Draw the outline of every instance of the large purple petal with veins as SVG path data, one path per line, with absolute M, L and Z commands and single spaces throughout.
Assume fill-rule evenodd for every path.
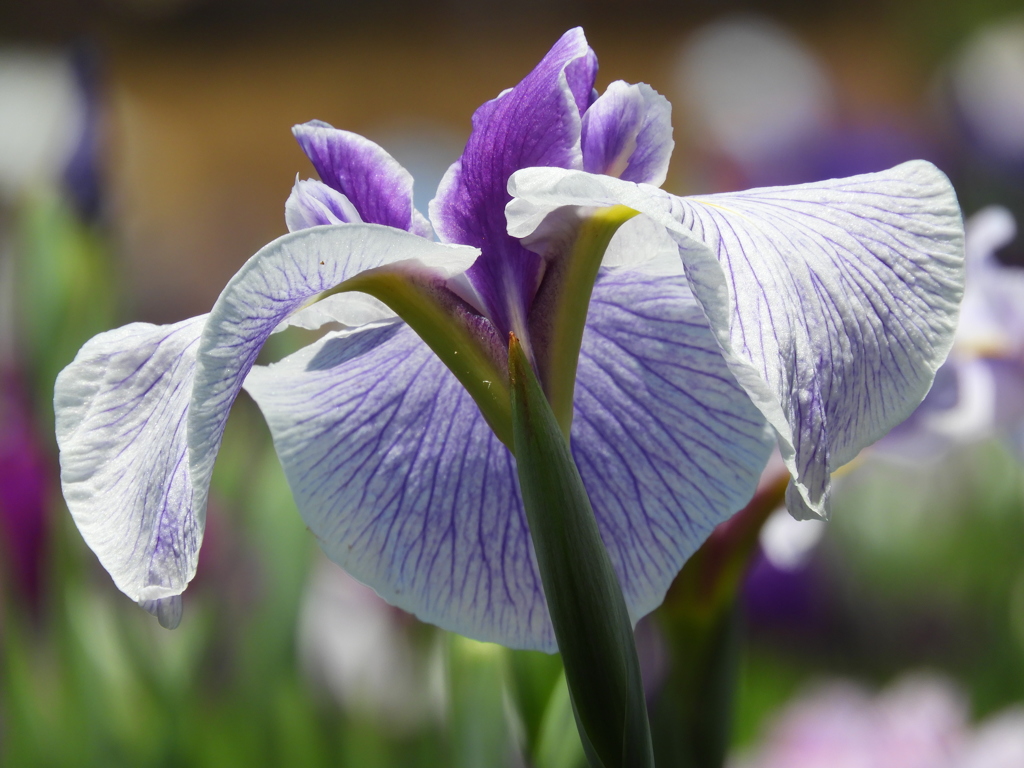
M 391 602 L 447 629 L 513 646 L 553 650 L 555 646 L 518 491 L 514 459 L 486 425 L 471 397 L 409 328 L 393 325 L 331 336 L 271 367 L 252 369 L 245 386 L 264 412 L 302 515 L 328 555 Z M 682 277 L 606 274 L 595 290 L 594 316 L 583 342 L 573 447 L 634 618 L 654 608 L 684 561 L 714 526 L 744 504 L 753 490 L 769 451 L 765 421 L 734 381 Z
M 504 208 L 509 199 L 507 180 L 515 170 L 531 166 L 582 167 L 580 140 L 580 109 L 588 103 L 597 64 L 580 28 L 567 32 L 528 76 L 516 86 L 480 107 L 473 116 L 473 130 L 462 157 L 447 172 L 430 207 L 431 220 L 442 241 L 478 246 L 483 254 L 468 274 L 502 336 L 512 329 L 520 330 L 526 325 L 523 321 L 540 279 L 541 259 L 507 235 Z
M 671 106 L 665 98 L 644 83 L 633 85 L 615 80 L 582 117 L 582 139 L 583 167 L 587 172 L 605 174 L 631 181 L 659 186 L 665 181 L 674 144 L 672 137 Z
M 634 620 L 657 607 L 684 563 L 714 528 L 749 502 L 771 451 L 772 436 L 763 416 L 739 387 L 723 358 L 699 305 L 694 299 L 682 275 L 652 275 L 630 270 L 604 270 L 595 286 L 579 360 L 572 432 L 573 453 Z
M 929 390 L 935 371 L 950 351 L 963 285 L 963 228 L 954 192 L 945 176 L 929 163 L 915 160 L 885 172 L 810 184 L 696 198 L 677 198 L 655 188 L 579 172 L 532 168 L 515 176 L 510 185 L 519 199 L 509 207 L 510 233 L 527 235 L 542 211 L 569 205 L 624 204 L 652 217 L 674 236 L 692 291 L 701 304 L 734 375 L 777 432 L 783 455 L 795 480 L 786 499 L 792 513 L 802 517 L 827 515 L 831 472 L 908 416 Z
M 245 385 L 264 413 L 301 514 L 327 555 L 392 603 L 426 620 L 471 636 L 526 646 L 552 646 L 553 641 L 519 496 L 514 459 L 484 421 L 475 402 L 440 360 L 406 325 L 392 325 L 348 335 L 333 335 L 268 368 L 254 367 Z
M 413 178 L 393 157 L 377 144 L 357 134 L 337 129 L 322 121 L 311 121 L 293 128 L 294 135 L 324 183 L 346 197 L 358 212 L 362 221 L 394 227 L 426 237 L 430 236 L 429 224 L 413 207 Z
M 195 573 L 211 472 L 229 411 L 244 378 L 269 334 L 308 299 L 365 270 L 409 259 L 444 276 L 463 271 L 477 257 L 474 249 L 443 245 L 394 229 L 366 223 L 337 227 L 320 227 L 281 237 L 253 256 L 225 288 L 210 314 L 170 326 L 134 324 L 94 337 L 57 379 L 55 405 L 65 499 L 84 537 L 121 589 L 171 625 L 181 616 L 178 596 Z
M 192 481 L 187 453 L 187 415 L 199 341 L 206 319 L 205 315 L 168 326 L 136 323 L 93 337 L 58 377 L 55 388 L 56 435 L 60 450 L 61 480 L 67 505 L 84 538 L 123 592 L 155 610 L 180 593 L 194 575 L 205 517 L 205 508 L 193 505 Z

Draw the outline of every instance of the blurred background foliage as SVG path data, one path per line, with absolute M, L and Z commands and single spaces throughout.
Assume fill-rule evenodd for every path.
M 709 2 L 528 0 L 517 3 L 407 0 L 38 0 L 0 5 L 0 763 L 12 766 L 581 766 L 582 758 L 558 657 L 499 648 L 444 634 L 385 604 L 323 559 L 297 513 L 258 411 L 243 395 L 233 412 L 215 474 L 204 548 L 181 627 L 169 633 L 119 593 L 82 542 L 60 498 L 51 400 L 54 377 L 89 336 L 127 321 L 170 322 L 208 310 L 227 278 L 263 243 L 285 232 L 282 207 L 296 173 L 311 174 L 289 127 L 316 117 L 377 140 L 413 172 L 420 210 L 467 137 L 472 109 L 522 77 L 566 27 L 582 23 L 601 60 L 600 87 L 617 78 L 650 83 L 674 102 L 677 147 L 667 187 L 675 192 L 716 191 L 874 171 L 917 156 L 933 160 L 952 177 L 967 216 L 995 202 L 1024 222 L 1024 19 L 1015 0 Z M 834 520 L 819 531 L 782 535 L 781 556 L 767 538 L 747 577 L 735 630 L 741 660 L 732 740 L 735 756 L 770 738 L 772 724 L 819 680 L 842 677 L 871 693 L 922 669 L 948 682 L 973 724 L 1024 702 L 1024 497 L 1018 411 L 1000 408 L 991 426 L 921 458 L 909 450 L 869 452 L 845 472 L 836 492 Z M 638 626 L 638 644 L 652 702 L 670 680 L 671 622 L 654 619 Z M 306 340 L 299 334 L 277 336 L 265 356 L 278 358 Z M 1024 262 L 1019 238 L 996 254 L 1009 270 Z M 1024 377 L 1010 380 L 1010 395 L 1024 401 Z

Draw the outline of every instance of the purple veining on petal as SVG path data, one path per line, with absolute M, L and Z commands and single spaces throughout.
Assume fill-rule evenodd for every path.
M 954 192 L 945 176 L 928 162 L 913 161 L 881 173 L 796 186 L 770 188 L 696 198 L 678 198 L 651 187 L 581 172 L 539 168 L 521 171 L 509 182 L 518 199 L 508 208 L 510 230 L 523 237 L 542 220 L 543 213 L 567 206 L 624 204 L 663 225 L 674 238 L 692 290 L 703 307 L 723 353 L 736 378 L 778 433 L 783 456 L 796 481 L 786 499 L 797 517 L 828 515 L 829 474 L 906 417 L 924 396 L 951 346 L 963 287 L 963 228 Z
M 245 385 L 264 412 L 303 517 L 329 556 L 387 599 L 427 620 L 464 634 L 518 647 L 555 648 L 518 493 L 514 460 L 487 427 L 469 395 L 409 328 L 395 325 L 330 337 L 269 368 L 254 368 Z M 763 419 L 735 383 L 683 278 L 619 273 L 604 275 L 595 292 L 594 319 L 584 340 L 574 450 L 635 618 L 655 607 L 680 566 L 713 526 L 744 504 L 756 484 L 770 447 Z
M 700 546 L 712 530 L 750 501 L 773 444 L 764 420 L 731 375 L 707 322 L 681 275 L 652 275 L 626 270 L 603 270 L 595 286 L 579 361 L 572 436 L 573 452 L 634 620 L 656 607 L 687 558 Z
M 581 168 L 580 131 L 580 108 L 588 102 L 597 63 L 580 28 L 567 32 L 529 75 L 516 86 L 479 108 L 473 116 L 473 131 L 462 156 L 447 172 L 430 207 L 431 218 L 442 241 L 477 246 L 483 253 L 468 273 L 502 336 L 514 329 L 525 335 L 525 318 L 541 276 L 542 260 L 508 235 L 504 209 L 510 198 L 507 188 L 508 177 L 518 169 L 534 166 Z
M 286 223 L 290 232 L 296 231 L 314 226 L 361 222 L 362 218 L 350 200 L 343 194 L 317 180 L 297 180 L 286 203 L 285 210 Z
M 211 312 L 200 343 L 188 417 L 189 465 L 194 481 L 193 503 L 197 509 L 205 509 L 209 480 L 231 406 L 265 342 L 275 328 L 307 300 L 364 271 L 402 262 L 414 263 L 418 270 L 444 277 L 448 270 L 462 271 L 476 255 L 472 249 L 448 247 L 396 229 L 369 224 L 354 224 L 343 227 L 316 227 L 287 235 L 264 247 L 245 264 L 224 289 Z
M 83 536 L 121 590 L 137 601 L 154 601 L 181 592 L 194 574 L 203 528 L 203 511 L 194 509 L 192 481 L 187 460 L 186 421 L 194 374 L 196 349 L 207 316 L 196 317 L 167 327 L 137 323 L 93 337 L 57 379 L 54 400 L 63 492 L 70 511 Z
M 671 117 L 671 107 L 667 100 L 645 84 L 631 85 L 622 81 L 614 81 L 582 117 L 582 147 L 584 168 L 587 172 L 605 174 L 631 181 L 659 186 L 664 182 L 673 148 Z
M 353 223 L 344 227 L 317 227 L 281 237 L 254 255 L 225 288 L 210 314 L 169 326 L 134 324 L 99 335 L 87 343 L 58 378 L 55 393 L 56 432 L 61 454 L 61 480 L 68 506 L 83 535 L 121 589 L 169 625 L 180 619 L 180 603 L 172 598 L 181 593 L 195 573 L 212 468 L 230 408 L 266 338 L 283 319 L 307 299 L 367 269 L 410 261 L 422 270 L 434 269 L 441 279 L 451 270 L 463 271 L 476 257 L 476 250 L 441 245 L 393 228 Z
M 770 188 L 683 202 L 682 223 L 702 239 L 716 256 L 732 293 L 727 343 L 732 352 L 757 369 L 779 399 L 792 439 L 796 475 L 805 489 L 804 503 L 820 515 L 827 510 L 830 471 L 853 458 L 856 452 L 905 418 L 927 392 L 936 368 L 948 350 L 962 288 L 962 233 L 956 202 L 947 182 L 922 162 L 879 174 L 789 188 Z M 802 506 L 792 487 L 788 499 L 791 510 Z
M 514 459 L 489 428 L 471 397 L 443 364 L 407 326 L 393 325 L 329 337 L 268 368 L 254 368 L 245 385 L 264 413 L 303 518 L 329 556 L 388 601 L 428 621 L 480 638 L 522 647 L 555 647 L 519 495 Z
M 429 236 L 429 228 L 422 216 L 415 211 L 412 201 L 413 180 L 410 174 L 382 148 L 373 142 L 357 134 L 337 129 L 322 121 L 312 121 L 293 127 L 293 133 L 325 184 L 345 196 L 359 213 L 362 221 L 390 226 L 424 236 Z

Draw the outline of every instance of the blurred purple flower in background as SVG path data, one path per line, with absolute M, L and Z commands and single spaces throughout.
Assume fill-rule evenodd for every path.
M 914 158 L 932 158 L 935 152 L 928 142 L 899 125 L 895 115 L 873 114 L 853 120 L 844 117 L 832 77 L 813 50 L 785 26 L 760 16 L 746 14 L 723 18 L 698 29 L 681 48 L 676 65 L 677 87 L 687 108 L 682 113 L 703 152 L 705 166 L 697 171 L 716 190 L 808 182 L 880 171 Z
M 987 25 L 979 30 L 970 38 L 952 63 L 950 75 L 954 105 L 967 137 L 976 149 L 998 163 L 1008 163 L 1017 173 L 1024 172 L 1024 21 L 1017 20 Z
M 1018 768 L 1024 764 L 1024 709 L 1012 709 L 994 716 L 973 728 L 969 723 L 967 705 L 961 692 L 942 678 L 918 675 L 905 677 L 875 697 L 853 683 L 841 682 L 822 684 L 793 701 L 771 720 L 761 743 L 748 754 L 730 761 L 731 768 Z
M 35 431 L 28 398 L 19 375 L 0 360 L 0 561 L 16 589 L 31 607 L 38 607 L 41 598 L 47 536 L 47 513 L 51 478 L 49 470 L 50 458 L 44 450 Z
M 812 52 L 794 35 L 776 22 L 757 16 L 726 17 L 696 30 L 681 50 L 677 64 L 677 80 L 685 108 L 682 112 L 703 149 L 717 155 L 720 170 L 712 170 L 714 189 L 804 182 L 809 180 L 805 157 L 808 145 L 816 145 L 831 128 L 835 99 L 829 78 Z
M 97 49 L 84 42 L 75 48 L 70 57 L 76 84 L 80 115 L 79 129 L 73 147 L 63 169 L 62 179 L 64 188 L 81 219 L 88 222 L 97 221 L 103 212 L 103 180 L 102 176 L 103 144 L 103 132 L 101 102 L 102 72 L 100 57 Z
M 932 389 L 916 411 L 875 446 L 872 452 L 886 459 L 916 462 L 940 459 L 953 447 L 1000 434 L 1024 456 L 1024 268 L 1000 263 L 996 253 L 1016 238 L 1016 223 L 1007 209 L 993 205 L 975 214 L 966 222 L 966 283 L 960 318 L 950 357 L 938 372 Z
M 19 244 L 14 231 L 27 196 L 37 191 L 50 191 L 68 169 L 74 156 L 82 154 L 82 138 L 87 132 L 87 98 L 79 86 L 71 59 L 58 50 L 27 49 L 0 49 L 0 554 L 6 575 L 31 608 L 38 608 L 42 594 L 48 531 L 47 518 L 50 487 L 49 456 L 40 437 L 30 389 L 36 371 L 29 370 L 25 360 L 30 351 L 19 345 L 18 304 L 23 301 Z M 48 275 L 48 279 L 56 283 L 66 279 L 66 275 Z

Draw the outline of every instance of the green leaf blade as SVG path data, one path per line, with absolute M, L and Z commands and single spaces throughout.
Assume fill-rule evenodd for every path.
M 521 346 L 513 335 L 510 341 L 509 355 L 514 443 L 521 489 L 538 564 L 583 744 L 587 747 L 593 766 L 643 768 L 654 765 L 644 694 L 630 620 L 618 580 L 600 536 L 594 514 L 568 444 Z

